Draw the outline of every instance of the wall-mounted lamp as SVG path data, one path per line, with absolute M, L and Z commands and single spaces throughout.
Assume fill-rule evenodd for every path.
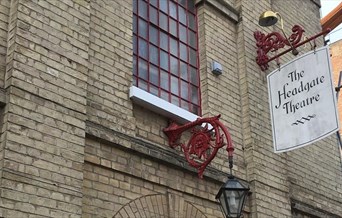
M 228 177 L 228 179 L 224 185 L 222 185 L 217 195 L 216 196 L 216 200 L 219 201 L 221 209 L 225 217 L 226 218 L 240 218 L 243 212 L 243 210 L 244 204 L 250 189 L 248 183 L 245 182 L 241 180 L 236 179 L 235 177 L 230 174 Z
M 292 54 L 294 55 L 298 55 L 299 52 L 295 49 L 290 41 L 287 36 L 284 30 L 283 20 L 281 16 L 278 12 L 268 11 L 266 11 L 262 13 L 259 18 L 259 25 L 265 27 L 271 26 L 277 23 L 278 22 L 278 16 L 281 23 L 281 30 L 285 38 L 292 49 Z
M 234 147 L 227 127 L 226 127 L 219 121 L 220 115 L 215 117 L 203 118 L 199 118 L 196 120 L 180 126 L 175 123 L 171 123 L 168 127 L 163 129 L 164 132 L 168 138 L 170 147 L 173 148 L 180 147 L 188 163 L 193 167 L 197 168 L 199 177 L 203 179 L 203 174 L 205 169 L 216 155 L 219 149 L 225 146 L 228 154 L 228 162 L 230 171 L 227 182 L 222 185 L 216 197 L 219 203 L 225 218 L 240 218 L 242 213 L 246 197 L 250 190 L 247 182 L 239 180 L 232 175 L 233 161 L 233 155 Z M 190 130 L 191 136 L 187 143 L 182 142 L 182 134 Z

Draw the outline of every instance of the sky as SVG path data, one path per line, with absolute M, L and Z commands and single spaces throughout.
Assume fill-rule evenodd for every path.
M 326 15 L 342 2 L 342 0 L 321 0 L 321 6 L 322 4 L 321 11 L 321 17 L 323 17 Z M 328 39 L 330 40 L 329 44 L 337 41 L 341 39 L 342 39 L 342 24 L 341 24 L 334 29 L 326 36 L 326 40 Z

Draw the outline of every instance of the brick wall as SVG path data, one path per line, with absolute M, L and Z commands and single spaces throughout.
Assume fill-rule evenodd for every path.
M 342 71 L 342 40 L 340 40 L 338 41 L 333 43 L 329 45 L 330 47 L 331 61 L 334 83 L 337 87 L 338 84 L 340 72 Z M 339 95 L 338 108 L 339 113 L 340 117 L 340 125 L 342 122 L 341 116 L 342 110 L 342 106 L 341 95 Z
M 134 135 L 135 121 L 133 117 L 132 104 L 128 97 L 128 92 L 132 79 L 132 33 L 132 1 L 122 1 L 116 0 L 112 1 L 98 0 L 100 1 L 90 0 L 90 28 L 89 63 L 90 69 L 89 73 L 87 97 L 88 101 L 87 110 L 87 119 L 91 122 L 99 124 L 107 128 L 113 129 L 130 135 Z
M 9 17 L 10 4 L 10 0 L 4 0 L 0 2 L 0 87 L 4 87 L 4 80 L 6 68 L 6 63 L 7 37 Z
M 7 42 L 8 22 L 9 16 L 10 0 L 6 0 L 8 1 L 1 1 L 0 4 L 0 86 L 2 91 L 4 84 L 4 80 L 6 69 L 6 62 L 7 46 Z M 3 148 L 4 150 L 3 136 L 0 142 L 0 184 L 1 182 L 3 163 Z M 4 111 L 3 108 L 0 112 L 1 120 L 1 124 L 3 123 L 3 117 Z M 2 129 L 3 125 L 1 125 L 1 133 Z
M 228 127 L 234 143 L 235 149 L 235 168 L 240 177 L 245 178 L 244 163 L 242 149 L 241 120 L 241 111 L 239 89 L 239 76 L 234 69 L 237 69 L 237 52 L 235 40 L 236 40 L 236 32 L 235 25 L 237 21 L 232 20 L 226 15 L 221 13 L 217 13 L 218 8 L 206 4 L 198 8 L 199 32 L 200 64 L 201 94 L 202 92 L 202 113 L 203 117 L 215 116 L 221 114 L 220 120 Z M 228 171 L 227 154 L 223 148 L 213 161 L 212 166 L 227 172 Z M 220 63 L 223 70 L 222 74 L 218 76 L 214 75 L 211 71 L 213 61 Z
M 5 138 L 4 161 L 1 198 L 2 213 L 3 217 L 28 217 L 34 215 L 38 217 L 81 217 L 81 207 L 82 193 L 86 100 L 86 86 L 88 70 L 89 16 L 89 3 L 85 1 L 29 1 L 19 0 L 11 1 L 7 59 L 6 87 L 8 94 L 5 121 L 6 127 L 3 134 Z
M 242 110 L 242 119 L 243 123 L 242 134 L 244 137 L 245 159 L 247 166 L 247 177 L 250 183 L 253 194 L 251 196 L 251 207 L 252 217 L 290 217 L 291 215 L 288 194 L 288 188 L 286 168 L 286 156 L 283 154 L 277 154 L 273 153 L 272 139 L 270 126 L 270 122 L 266 81 L 266 73 L 261 71 L 255 61 L 256 53 L 255 41 L 253 35 L 254 31 L 261 28 L 257 25 L 258 18 L 263 11 L 268 10 L 273 7 L 267 2 L 262 2 L 240 1 L 242 21 L 238 25 L 238 52 L 240 83 L 240 87 Z M 270 29 L 262 29 L 263 32 L 268 32 Z M 276 196 L 276 198 L 270 198 L 270 196 Z
M 116 214 L 114 217 L 120 217 L 121 209 L 136 199 L 156 194 L 166 195 L 171 194 L 177 199 L 174 203 L 167 200 L 165 207 L 170 209 L 163 209 L 164 213 L 158 213 L 158 217 L 162 215 L 166 216 L 168 211 L 170 217 L 192 217 L 185 214 L 198 214 L 198 218 L 203 213 L 208 217 L 220 217 L 221 213 L 214 198 L 221 183 L 204 180 L 199 180 L 195 173 L 190 173 L 179 168 L 171 167 L 169 163 L 156 159 L 125 149 L 121 146 L 117 145 L 98 142 L 97 139 L 90 139 L 86 141 L 86 152 L 84 180 L 83 217 L 111 217 Z M 190 202 L 198 211 L 188 208 L 184 208 L 181 212 L 178 206 L 187 207 L 185 202 Z M 155 213 L 161 210 L 155 209 Z M 130 215 L 127 217 L 136 217 Z
M 195 169 L 189 167 L 180 151 L 169 148 L 167 138 L 161 130 L 169 124 L 167 118 L 131 102 L 128 94 L 132 81 L 132 1 L 110 0 L 10 0 L 2 0 L 0 4 L 0 84 L 4 85 L 7 95 L 3 115 L 0 156 L 2 169 L 0 201 L 0 217 L 135 217 L 143 216 L 196 217 L 223 217 L 214 198 L 228 171 L 226 150 L 222 149 L 206 171 L 203 180 L 199 180 Z M 256 50 L 253 32 L 262 28 L 257 25 L 257 19 L 263 11 L 271 9 L 278 11 L 284 16 L 286 32 L 294 24 L 302 24 L 308 37 L 320 31 L 317 1 L 306 0 L 302 1 L 198 0 L 199 57 L 203 116 L 221 115 L 221 120 L 230 130 L 235 147 L 234 166 L 233 174 L 250 182 L 251 194 L 245 208 L 246 217 L 290 217 L 294 214 L 306 214 L 341 215 L 341 175 L 339 154 L 335 138 L 329 137 L 313 145 L 283 154 L 274 154 L 273 150 L 266 79 L 266 75 L 275 67 L 274 62 L 267 72 L 262 72 L 255 62 Z M 217 77 L 210 72 L 213 60 L 222 63 L 223 74 Z M 279 26 L 262 29 L 262 32 L 279 31 Z M 294 57 L 289 54 L 280 59 L 283 64 Z M 300 49 L 301 54 L 311 49 L 307 47 Z M 321 39 L 316 41 L 319 46 L 323 43 Z

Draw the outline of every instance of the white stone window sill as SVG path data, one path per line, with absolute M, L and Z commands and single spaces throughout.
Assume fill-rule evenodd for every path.
M 168 102 L 160 98 L 141 89 L 135 86 L 131 86 L 130 89 L 129 96 L 131 100 L 135 103 L 148 109 L 152 111 L 167 117 L 181 124 L 183 124 L 189 122 L 195 121 L 199 116 L 179 107 Z

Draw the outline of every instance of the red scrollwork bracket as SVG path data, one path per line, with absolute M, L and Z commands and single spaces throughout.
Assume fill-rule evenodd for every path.
M 230 135 L 228 129 L 219 121 L 220 115 L 208 118 L 199 118 L 195 121 L 180 126 L 175 123 L 171 123 L 168 127 L 163 129 L 169 140 L 169 146 L 172 148 L 180 147 L 183 152 L 186 159 L 189 164 L 194 167 L 197 168 L 199 177 L 203 179 L 203 174 L 206 167 L 212 160 L 216 155 L 219 149 L 226 145 L 229 159 L 229 168 L 232 169 L 233 163 L 233 153 L 234 149 Z M 182 134 L 187 131 L 190 131 L 191 135 L 189 140 L 186 144 L 181 142 Z
M 301 41 L 304 32 L 305 32 L 303 28 L 297 25 L 292 27 L 292 32 L 293 32 L 287 40 L 284 35 L 277 32 L 273 32 L 266 35 L 258 31 L 254 31 L 254 37 L 256 40 L 257 51 L 257 55 L 256 62 L 260 67 L 262 71 L 267 70 L 269 66 L 268 63 L 276 59 L 278 64 L 278 58 L 283 55 L 290 51 L 292 51 L 295 55 L 299 53 L 295 49 L 300 46 L 317 38 L 320 36 L 325 35 L 332 30 L 328 28 L 321 32 L 305 40 Z M 291 47 L 286 50 L 270 58 L 268 55 L 269 52 L 275 52 L 279 49 L 285 47 L 285 45 Z
M 291 47 L 290 43 L 291 43 L 293 48 L 297 47 L 297 46 L 301 39 L 304 32 L 305 32 L 303 28 L 297 25 L 295 25 L 292 29 L 292 33 L 288 40 L 280 33 L 276 32 L 273 32 L 266 35 L 262 33 L 259 31 L 255 31 L 254 33 L 254 37 L 256 40 L 257 52 L 257 56 L 256 61 L 263 71 L 267 69 L 268 69 L 268 64 L 271 60 L 268 55 L 269 51 L 274 52 L 281 48 L 285 47 L 285 45 Z M 274 57 L 279 57 L 279 55 L 278 55 Z

